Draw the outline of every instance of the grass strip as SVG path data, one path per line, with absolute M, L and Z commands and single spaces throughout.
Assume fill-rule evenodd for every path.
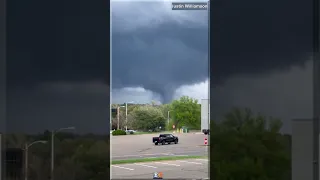
M 162 161 L 175 160 L 188 159 L 205 158 L 209 158 L 206 156 L 191 156 L 185 155 L 187 156 L 178 156 L 162 157 L 148 158 L 134 159 L 118 160 L 113 160 L 111 164 L 127 164 L 134 163 L 145 162 Z
M 168 133 L 172 133 L 172 131 L 167 131 L 153 132 L 143 132 L 137 131 L 139 132 L 135 132 L 132 134 L 128 133 L 127 135 L 136 135 L 151 134 L 161 134 Z

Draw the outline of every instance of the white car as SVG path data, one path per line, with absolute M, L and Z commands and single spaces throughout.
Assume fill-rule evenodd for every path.
M 130 133 L 135 133 L 137 131 L 133 130 L 128 130 L 125 132 Z

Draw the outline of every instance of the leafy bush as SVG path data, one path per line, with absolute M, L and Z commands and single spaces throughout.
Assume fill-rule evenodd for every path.
M 119 135 L 126 135 L 126 132 L 123 130 L 116 130 L 112 132 L 112 135 L 116 136 Z

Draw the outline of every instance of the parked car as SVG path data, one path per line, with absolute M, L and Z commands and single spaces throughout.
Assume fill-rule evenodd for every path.
M 203 129 L 202 132 L 206 135 L 210 135 L 210 130 L 208 129 Z
M 137 131 L 133 130 L 127 130 L 126 132 L 130 134 L 133 134 Z
M 159 143 L 163 145 L 167 144 L 166 143 L 170 144 L 173 143 L 177 144 L 179 140 L 178 137 L 174 136 L 171 134 L 160 134 L 159 137 L 153 137 L 152 142 L 156 145 L 160 144 Z

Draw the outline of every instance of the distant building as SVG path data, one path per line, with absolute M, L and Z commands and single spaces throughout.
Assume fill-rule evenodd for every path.
M 291 145 L 292 153 L 292 180 L 309 180 L 313 179 L 313 123 L 311 119 L 305 119 L 303 120 L 293 120 L 292 123 L 292 147 Z
M 210 104 L 209 99 L 202 99 L 201 102 L 201 131 L 206 134 L 207 134 L 210 128 Z

